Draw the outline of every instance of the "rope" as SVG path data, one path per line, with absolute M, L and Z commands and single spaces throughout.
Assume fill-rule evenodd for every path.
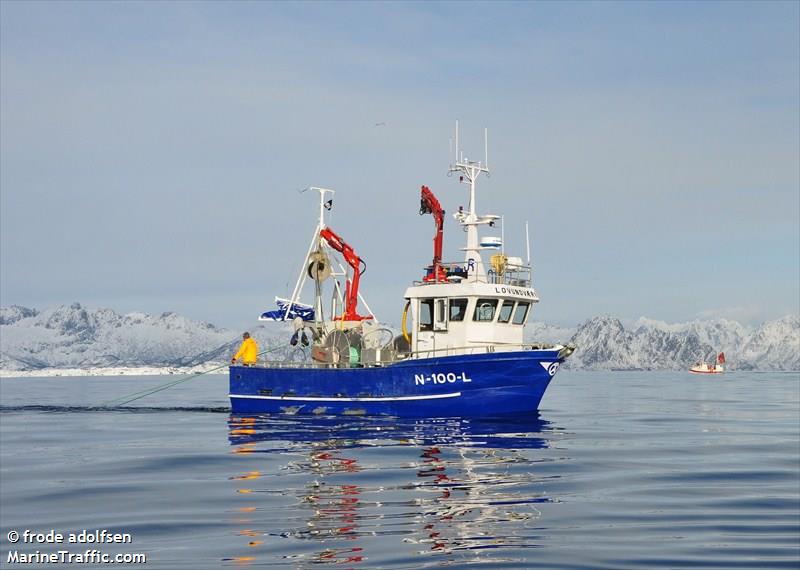
M 230 364 L 225 364 L 218 367 L 202 372 L 192 374 L 188 376 L 153 388 L 138 392 L 133 393 L 106 402 L 100 407 L 116 407 L 124 405 L 147 396 L 167 389 L 177 385 L 199 377 L 228 367 Z M 278 346 L 262 351 L 256 355 L 261 356 L 275 351 L 285 347 Z

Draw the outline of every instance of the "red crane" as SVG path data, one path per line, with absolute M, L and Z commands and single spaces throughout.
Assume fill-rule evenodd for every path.
M 436 233 L 433 240 L 434 244 L 434 255 L 432 264 L 423 280 L 429 282 L 447 282 L 446 270 L 441 264 L 442 256 L 444 211 L 441 206 L 438 200 L 427 186 L 422 185 L 421 189 L 420 216 L 429 213 L 434 217 L 436 225 Z
M 360 276 L 366 270 L 366 264 L 356 253 L 352 247 L 348 244 L 330 228 L 326 227 L 320 230 L 320 237 L 326 241 L 331 247 L 342 254 L 346 261 L 353 270 L 353 278 L 346 281 L 345 293 L 344 310 L 341 319 L 347 321 L 359 321 L 373 318 L 370 316 L 361 316 L 357 313 L 358 293 Z

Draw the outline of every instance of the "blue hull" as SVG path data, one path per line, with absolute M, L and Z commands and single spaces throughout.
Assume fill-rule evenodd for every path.
M 401 361 L 385 367 L 355 368 L 287 368 L 230 366 L 230 397 L 232 413 L 272 413 L 326 415 L 389 415 L 405 417 L 455 416 L 484 417 L 535 412 L 560 363 L 557 350 L 533 350 L 527 351 L 451 356 Z

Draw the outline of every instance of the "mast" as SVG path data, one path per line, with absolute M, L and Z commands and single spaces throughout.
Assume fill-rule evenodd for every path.
M 488 162 L 488 129 L 485 129 L 485 162 L 477 161 L 471 161 L 465 157 L 459 147 L 459 128 L 458 121 L 456 121 L 456 141 L 454 163 L 449 166 L 449 174 L 456 172 L 461 173 L 458 181 L 468 183 L 470 187 L 469 196 L 469 203 L 467 211 L 457 219 L 466 228 L 467 240 L 465 251 L 465 260 L 468 271 L 467 282 L 486 281 L 486 275 L 480 251 L 477 226 L 486 222 L 479 219 L 476 203 L 476 183 L 479 176 L 483 173 L 489 175 Z
M 325 227 L 324 214 L 326 201 L 325 199 L 326 193 L 332 196 L 335 192 L 334 190 L 318 187 L 309 187 L 302 191 L 313 190 L 319 192 L 319 206 L 318 221 L 312 237 L 306 257 L 305 257 L 289 304 L 287 307 L 282 320 L 285 321 L 293 306 L 297 303 L 307 276 L 307 269 L 306 265 L 312 252 L 320 248 L 320 232 Z M 315 291 L 315 301 L 314 305 L 315 313 L 315 320 L 320 320 L 322 313 L 322 301 L 320 288 L 318 286 Z

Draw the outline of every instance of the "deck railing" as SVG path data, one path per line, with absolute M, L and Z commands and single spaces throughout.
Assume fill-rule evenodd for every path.
M 438 356 L 450 356 L 460 354 L 481 354 L 511 351 L 515 349 L 524 351 L 552 349 L 558 346 L 550 343 L 510 343 L 504 344 L 494 343 L 483 345 L 475 345 L 456 347 L 437 348 L 397 354 L 393 353 L 394 357 L 390 359 L 380 359 L 354 363 L 347 362 L 331 363 L 320 362 L 311 360 L 299 361 L 283 361 L 271 360 L 256 364 L 255 367 L 264 368 L 299 369 L 342 368 L 365 368 L 386 366 L 400 361 L 424 358 L 432 358 Z
M 493 284 L 498 284 L 522 287 L 532 287 L 532 271 L 530 266 L 516 265 L 509 265 L 504 268 L 503 273 L 497 273 L 491 266 L 487 269 L 485 279 L 478 279 L 478 282 Z M 463 262 L 445 262 L 440 265 L 445 269 L 449 281 L 460 278 L 466 279 L 468 274 L 467 270 Z M 436 282 L 430 281 L 415 281 L 416 285 L 432 284 Z M 431 270 L 428 266 L 425 270 Z

